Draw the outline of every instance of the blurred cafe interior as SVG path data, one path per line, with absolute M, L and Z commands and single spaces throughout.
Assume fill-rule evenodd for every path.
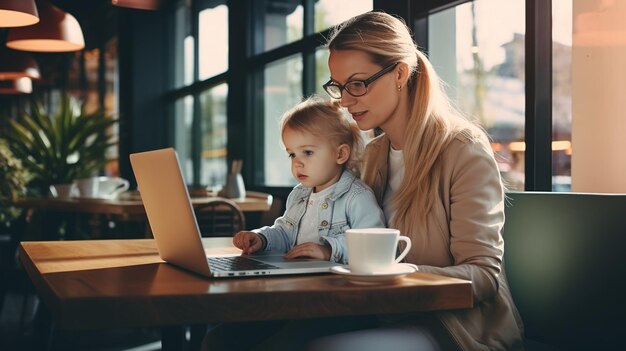
M 611 250 L 600 257 L 594 245 L 617 248 L 623 243 L 626 182 L 626 20 L 626 0 L 89 0 L 0 0 L 0 299 L 0 350 L 38 349 L 37 314 L 44 304 L 19 259 L 19 244 L 26 241 L 150 239 L 151 235 L 129 159 L 130 153 L 175 147 L 201 230 L 205 227 L 209 236 L 230 236 L 236 231 L 270 225 L 283 213 L 288 192 L 297 184 L 280 141 L 278 118 L 291 106 L 314 93 L 326 98 L 322 85 L 329 80 L 327 39 L 332 27 L 357 14 L 377 9 L 401 17 L 413 31 L 415 41 L 428 55 L 458 108 L 479 122 L 489 136 L 509 197 L 511 234 L 504 233 L 507 250 L 511 249 L 509 279 L 529 338 L 555 349 L 575 349 L 571 331 L 601 325 L 588 333 L 608 343 L 625 323 L 623 299 L 579 286 L 554 284 L 584 262 L 598 268 L 597 275 L 622 279 L 624 271 Z M 79 331 L 55 330 L 48 347 L 65 350 L 161 350 L 160 328 L 149 326 Z M 600 304 L 577 318 L 545 312 L 563 301 L 557 293 L 572 293 Z M 524 193 L 551 193 L 559 200 L 540 199 L 542 210 L 520 219 L 514 203 L 524 204 Z M 551 267 L 562 267 L 546 281 L 525 279 L 539 276 L 545 266 L 533 270 L 540 247 Z M 553 236 L 515 238 L 522 227 L 532 223 Z M 542 294 L 526 282 L 551 285 L 553 295 Z M 611 291 L 613 283 L 593 280 L 597 290 Z M 569 329 L 556 327 L 566 320 L 577 325 Z M 522 248 L 534 254 L 526 255 L 515 256 Z M 571 238 L 582 227 L 589 232 Z M 184 337 L 194 339 L 190 327 Z

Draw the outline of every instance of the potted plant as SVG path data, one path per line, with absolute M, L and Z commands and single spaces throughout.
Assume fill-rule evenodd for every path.
M 0 228 L 3 226 L 8 226 L 10 222 L 16 219 L 21 213 L 20 209 L 11 205 L 16 199 L 25 194 L 27 184 L 30 179 L 30 174 L 23 166 L 21 160 L 17 159 L 13 154 L 5 141 L 0 139 Z
M 35 99 L 32 104 L 30 113 L 14 119 L 9 119 L 7 127 L 2 136 L 7 140 L 10 149 L 16 157 L 20 159 L 25 167 L 32 175 L 32 179 L 29 185 L 41 195 L 46 194 L 51 185 L 57 186 L 71 184 L 74 180 L 92 176 L 98 173 L 108 161 L 106 154 L 108 149 L 117 143 L 112 138 L 110 129 L 118 120 L 99 111 L 89 114 L 83 113 L 82 108 L 75 100 L 66 94 L 61 97 L 58 110 L 54 113 L 45 110 Z

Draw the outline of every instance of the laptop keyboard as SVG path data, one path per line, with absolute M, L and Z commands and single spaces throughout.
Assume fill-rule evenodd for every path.
M 228 271 L 242 271 L 253 270 L 274 269 L 278 269 L 279 267 L 241 256 L 230 256 L 226 257 L 212 257 L 208 258 L 209 266 L 211 270 Z

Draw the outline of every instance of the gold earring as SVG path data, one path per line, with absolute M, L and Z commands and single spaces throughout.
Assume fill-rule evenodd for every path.
M 397 87 L 397 91 L 400 92 L 402 87 L 400 86 L 402 85 L 398 85 Z

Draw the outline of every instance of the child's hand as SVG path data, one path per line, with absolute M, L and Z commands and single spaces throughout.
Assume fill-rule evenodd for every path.
M 239 231 L 233 238 L 233 243 L 237 248 L 241 249 L 243 254 L 251 254 L 261 249 L 263 244 L 263 242 L 259 234 L 249 231 Z
M 290 259 L 300 257 L 307 257 L 325 260 L 330 260 L 331 254 L 331 247 L 327 245 L 322 245 L 314 243 L 306 243 L 297 245 L 284 256 L 286 259 Z

